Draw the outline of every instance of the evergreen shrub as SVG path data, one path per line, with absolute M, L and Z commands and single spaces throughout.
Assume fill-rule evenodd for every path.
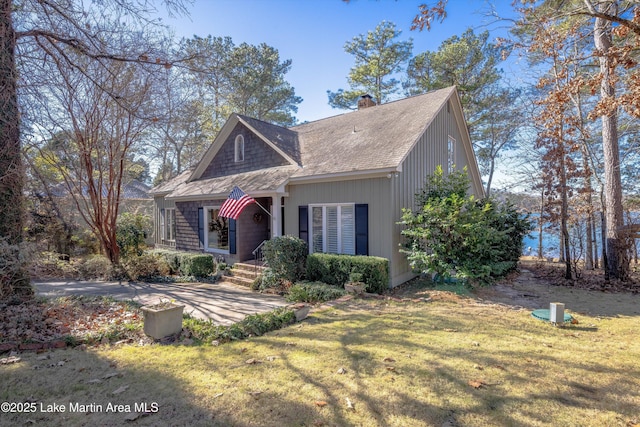
M 532 227 L 527 217 L 522 215 L 510 203 L 500 203 L 491 199 L 477 199 L 466 194 L 470 185 L 466 170 L 449 173 L 445 176 L 440 165 L 433 174 L 427 177 L 425 186 L 416 196 L 418 208 L 414 211 L 404 208 L 401 224 L 406 227 L 402 232 L 406 239 L 402 252 L 406 253 L 409 261 L 414 270 L 424 273 L 434 273 L 444 280 L 453 277 L 464 280 L 471 284 L 489 282 L 515 268 L 522 252 L 523 240 Z
M 389 271 L 388 260 L 385 258 L 369 256 L 314 253 L 307 256 L 307 265 L 306 276 L 309 281 L 321 281 L 335 286 L 342 287 L 349 281 L 352 273 L 360 274 L 361 279 L 366 285 L 366 291 L 372 293 L 381 293 L 388 288 L 389 278 Z
M 299 280 L 304 277 L 306 260 L 308 253 L 308 248 L 306 242 L 295 236 L 286 235 L 275 237 L 265 242 L 263 249 L 264 256 L 267 264 L 275 276 L 279 280 L 285 280 L 293 282 Z
M 290 287 L 286 300 L 290 302 L 304 302 L 313 303 L 329 301 L 339 298 L 347 293 L 341 288 L 321 282 L 299 282 Z

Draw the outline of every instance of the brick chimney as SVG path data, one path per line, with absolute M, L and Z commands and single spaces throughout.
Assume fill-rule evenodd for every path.
M 363 95 L 362 95 L 358 101 L 357 105 L 359 110 L 374 106 L 376 105 L 371 96 L 367 94 Z

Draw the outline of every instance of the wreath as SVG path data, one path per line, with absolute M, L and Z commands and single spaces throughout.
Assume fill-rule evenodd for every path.
M 259 223 L 261 222 L 263 217 L 262 213 L 258 212 L 253 215 L 253 220 L 255 223 Z

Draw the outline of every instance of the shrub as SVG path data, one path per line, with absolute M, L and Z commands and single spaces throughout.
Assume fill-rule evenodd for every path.
M 113 270 L 112 265 L 109 259 L 102 255 L 94 255 L 79 263 L 78 270 L 82 279 L 109 279 L 113 277 Z
M 170 269 L 166 260 L 157 254 L 146 253 L 139 256 L 128 257 L 124 265 L 126 273 L 131 280 L 147 279 L 159 276 L 165 276 L 170 273 Z
M 341 297 L 346 294 L 344 289 L 321 282 L 298 282 L 291 287 L 286 298 L 288 302 L 305 302 L 312 303 L 330 301 Z
M 250 286 L 252 290 L 258 290 L 262 291 L 268 289 L 274 289 L 280 287 L 283 281 L 279 280 L 271 268 L 265 268 L 261 274 L 255 279 L 251 286 Z
M 226 326 L 215 325 L 211 320 L 207 321 L 193 318 L 186 318 L 183 323 L 185 329 L 191 331 L 193 337 L 200 341 L 210 342 L 215 340 L 221 343 L 242 339 L 252 336 L 258 336 L 270 331 L 279 329 L 296 322 L 295 313 L 290 309 L 284 307 L 279 308 L 267 313 L 250 315 L 246 316 L 241 322 Z
M 116 240 L 120 249 L 120 253 L 123 258 L 134 256 L 141 256 L 146 246 L 145 239 L 147 235 L 151 230 L 151 220 L 149 216 L 141 214 L 134 214 L 126 212 L 118 216 L 116 231 Z
M 167 249 L 155 249 L 147 253 L 162 257 L 167 263 L 171 274 L 179 274 L 183 276 L 205 277 L 216 272 L 216 266 L 213 257 L 209 254 L 190 252 L 178 251 Z
M 351 274 L 359 274 L 362 282 L 366 283 L 366 292 L 382 293 L 388 286 L 389 279 L 388 264 L 388 260 L 380 257 L 353 255 L 342 255 L 315 253 L 308 256 L 306 275 L 308 280 L 324 282 L 336 286 L 341 287 L 350 280 Z
M 301 279 L 305 272 L 305 266 L 308 249 L 306 242 L 297 237 L 286 235 L 288 236 L 279 236 L 265 242 L 263 248 L 263 252 L 267 263 L 272 270 L 277 279 L 281 280 L 296 281 Z
M 65 254 L 61 254 L 56 252 L 44 251 L 34 258 L 31 268 L 32 274 L 39 278 L 74 278 L 78 277 L 79 273 L 78 269 L 69 260 L 69 256 Z
M 205 277 L 215 272 L 213 257 L 209 254 L 187 253 L 182 253 L 179 258 L 179 272 L 184 276 Z
M 99 241 L 94 233 L 87 229 L 82 229 L 71 237 L 74 250 L 74 254 L 80 255 L 84 255 L 97 254 L 100 252 L 100 245 Z
M 414 269 L 424 273 L 434 273 L 445 279 L 452 276 L 478 283 L 487 283 L 494 277 L 498 277 L 515 267 L 522 250 L 523 239 L 532 226 L 527 218 L 522 218 L 511 204 L 499 204 L 493 200 L 478 200 L 471 196 L 466 196 L 465 191 L 470 187 L 466 172 L 456 172 L 444 177 L 442 167 L 438 167 L 433 175 L 428 177 L 426 186 L 416 197 L 420 207 L 414 212 L 408 209 L 403 209 L 402 224 L 407 227 L 401 232 L 406 238 L 406 243 L 402 251 L 408 255 L 408 259 Z
M 0 299 L 11 297 L 33 297 L 34 291 L 29 282 L 29 275 L 27 269 L 31 252 L 26 243 L 16 244 L 11 244 L 2 236 L 0 236 Z
M 151 254 L 157 255 L 163 258 L 167 263 L 170 269 L 170 274 L 175 274 L 179 272 L 180 262 L 180 257 L 185 253 L 177 251 L 168 249 L 155 249 L 147 252 Z

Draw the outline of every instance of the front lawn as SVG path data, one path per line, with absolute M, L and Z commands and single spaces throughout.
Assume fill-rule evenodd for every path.
M 0 425 L 123 425 L 127 417 L 136 418 L 130 425 L 311 426 L 355 425 L 378 426 L 498 426 L 509 425 L 626 426 L 640 423 L 640 342 L 637 338 L 637 298 L 622 298 L 617 316 L 574 314 L 579 323 L 561 329 L 532 318 L 529 311 L 439 291 L 426 291 L 407 301 L 356 299 L 313 314 L 306 321 L 257 337 L 218 346 L 148 345 L 123 345 L 20 354 L 21 361 L 0 365 L 0 401 L 37 403 L 36 413 L 0 413 Z M 54 404 L 66 406 L 66 413 L 40 413 L 40 402 L 47 408 Z M 601 303 L 621 298 L 620 294 L 593 294 Z M 69 413 L 70 404 L 87 405 L 81 413 Z M 152 412 L 148 415 L 136 417 L 144 405 Z

